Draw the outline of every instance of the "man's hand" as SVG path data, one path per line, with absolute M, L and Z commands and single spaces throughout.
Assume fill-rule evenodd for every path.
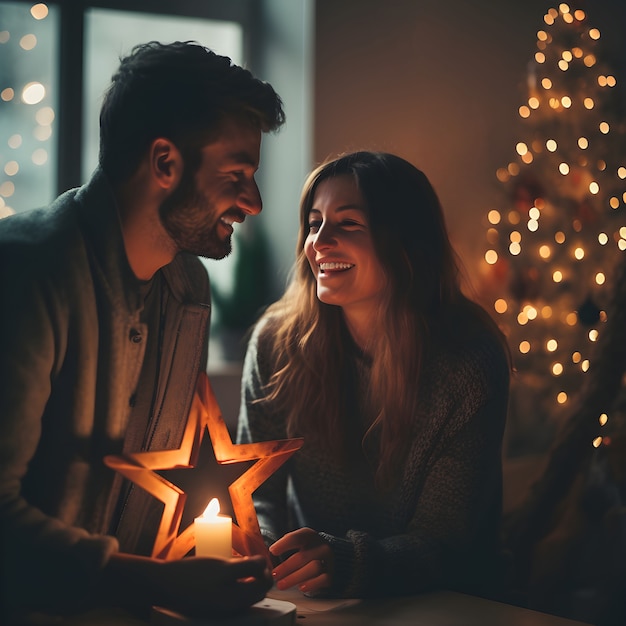
M 334 558 L 331 548 L 315 531 L 309 528 L 302 528 L 285 535 L 268 548 L 272 554 L 276 556 L 296 550 L 273 570 L 272 574 L 279 590 L 286 589 L 297 585 L 301 592 L 314 592 L 331 586 L 333 580 Z
M 243 611 L 253 604 L 263 599 L 273 583 L 264 556 L 224 559 L 201 557 L 190 557 L 172 561 L 162 561 L 146 557 L 117 553 L 112 556 L 104 571 L 101 592 L 104 604 L 125 607 L 147 615 L 153 605 L 173 610 L 185 615 L 197 617 L 211 617 L 229 615 Z
M 224 560 L 202 557 L 192 557 L 175 561 L 169 561 L 163 564 L 161 573 L 162 585 L 168 590 L 165 597 L 168 602 L 167 606 L 186 615 L 203 616 L 227 615 L 242 611 L 251 605 L 263 599 L 273 583 L 265 559 L 260 556 Z

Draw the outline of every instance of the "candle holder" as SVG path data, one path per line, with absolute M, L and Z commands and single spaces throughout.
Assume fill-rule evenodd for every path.
M 194 468 L 197 464 L 200 447 L 204 436 L 208 431 L 217 464 L 227 464 L 257 461 L 228 486 L 228 490 L 236 520 L 232 527 L 233 552 L 240 556 L 264 555 L 271 567 L 271 558 L 263 540 L 251 494 L 287 461 L 303 444 L 303 438 L 278 440 L 234 445 L 206 373 L 201 373 L 198 379 L 197 386 L 180 447 L 172 450 L 153 451 L 105 456 L 104 463 L 165 504 L 152 551 L 152 557 L 165 560 L 179 559 L 187 555 L 195 547 L 194 526 L 193 522 L 179 533 L 186 499 L 185 492 L 155 471 L 179 468 Z

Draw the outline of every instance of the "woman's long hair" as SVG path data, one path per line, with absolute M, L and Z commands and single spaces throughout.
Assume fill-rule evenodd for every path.
M 347 330 L 340 307 L 319 302 L 316 293 L 316 282 L 304 251 L 304 244 L 308 234 L 309 215 L 316 190 L 322 181 L 341 175 L 353 176 L 365 201 L 374 247 L 387 281 L 377 319 L 372 320 L 373 340 L 366 350 L 372 361 L 365 402 L 373 409 L 373 419 L 363 439 L 375 434 L 377 443 L 376 476 L 379 484 L 388 485 L 396 477 L 406 455 L 413 421 L 417 408 L 421 369 L 433 340 L 440 335 L 437 326 L 446 313 L 457 305 L 470 304 L 461 293 L 458 263 L 448 237 L 440 202 L 426 175 L 404 159 L 387 153 L 355 152 L 322 164 L 309 175 L 303 189 L 300 206 L 300 223 L 295 265 L 290 283 L 283 297 L 267 310 L 270 340 L 273 345 L 274 373 L 268 384 L 266 400 L 271 401 L 278 410 L 287 411 L 288 436 L 302 435 L 319 440 L 340 459 L 349 461 L 355 434 L 346 415 L 349 399 L 345 397 L 346 375 L 354 358 L 346 343 Z

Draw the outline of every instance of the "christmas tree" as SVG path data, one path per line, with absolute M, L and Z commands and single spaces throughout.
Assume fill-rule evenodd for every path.
M 485 301 L 508 338 L 516 371 L 512 382 L 508 440 L 510 454 L 548 446 L 588 372 L 594 346 L 607 319 L 606 307 L 611 295 L 616 268 L 626 249 L 626 134 L 614 75 L 600 57 L 600 31 L 589 24 L 585 11 L 563 4 L 549 9 L 537 34 L 537 49 L 528 67 L 528 98 L 519 108 L 521 134 L 514 159 L 496 173 L 506 197 L 502 207 L 488 212 Z M 597 418 L 606 422 L 608 418 L 604 413 Z

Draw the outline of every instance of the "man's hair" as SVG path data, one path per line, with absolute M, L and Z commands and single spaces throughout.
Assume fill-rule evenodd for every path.
M 262 132 L 276 131 L 285 121 L 282 101 L 271 85 L 256 78 L 247 70 L 232 63 L 228 57 L 221 56 L 195 42 L 188 41 L 165 44 L 152 41 L 134 47 L 129 55 L 122 59 L 105 95 L 100 115 L 100 165 L 113 182 L 123 182 L 134 173 L 145 151 L 154 139 L 164 136 L 175 143 L 193 170 L 198 164 L 200 148 L 216 138 L 222 121 L 226 118 L 234 118 Z

